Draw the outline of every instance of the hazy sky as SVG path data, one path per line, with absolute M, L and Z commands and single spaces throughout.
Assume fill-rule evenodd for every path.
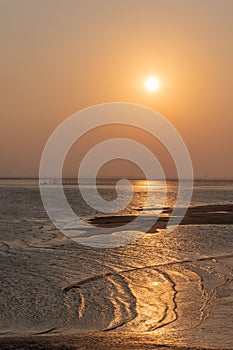
M 39 163 L 42 151 L 49 136 L 58 125 L 69 116 L 84 107 L 104 102 L 119 101 L 138 103 L 155 109 L 173 123 L 184 139 L 190 152 L 196 177 L 212 177 L 233 178 L 232 150 L 233 146 L 233 4 L 232 0 L 100 0 L 0 0 L 0 41 L 1 45 L 0 68 L 1 164 L 0 177 L 37 176 Z M 116 130 L 98 130 L 94 136 L 85 139 L 77 149 L 80 154 L 93 145 L 93 139 L 101 140 L 116 134 L 127 136 L 126 130 L 120 129 Z M 144 80 L 151 75 L 157 76 L 161 82 L 161 88 L 155 93 L 148 93 L 144 87 Z M 147 136 L 131 130 L 131 136 L 145 141 L 145 145 L 152 144 Z M 123 166 L 130 175 L 130 167 Z M 68 165 L 67 174 L 71 171 Z M 166 160 L 164 167 L 168 166 Z

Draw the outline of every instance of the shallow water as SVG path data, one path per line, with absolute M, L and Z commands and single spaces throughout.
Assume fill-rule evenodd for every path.
M 36 183 L 32 183 L 23 181 L 24 183 L 3 182 L 0 187 L 1 198 L 0 267 L 1 290 L 0 297 L 0 329 L 2 335 L 31 334 L 48 333 L 63 334 L 95 330 L 113 332 L 143 332 L 154 336 L 160 344 L 164 344 L 219 348 L 231 348 L 233 343 L 233 225 L 180 226 L 170 235 L 161 230 L 156 234 L 146 234 L 131 244 L 116 248 L 100 249 L 80 245 L 62 234 L 52 225 L 44 210 Z M 231 182 L 198 182 L 194 190 L 192 205 L 210 203 L 217 204 L 232 203 L 233 186 Z M 87 212 L 85 205 L 79 200 L 75 186 L 66 185 L 67 196 L 76 210 L 82 214 L 95 215 L 99 213 L 91 211 Z M 139 200 L 142 205 L 146 188 L 138 187 L 135 200 L 125 213 L 137 211 Z M 112 196 L 112 184 L 102 184 L 101 188 L 106 196 Z M 168 202 L 175 198 L 176 184 L 170 182 Z M 154 208 L 148 211 L 152 215 Z

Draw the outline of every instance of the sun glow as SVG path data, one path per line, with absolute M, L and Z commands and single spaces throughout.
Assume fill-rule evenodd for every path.
M 148 91 L 155 91 L 160 87 L 160 83 L 158 79 L 154 77 L 149 77 L 145 82 L 145 86 Z

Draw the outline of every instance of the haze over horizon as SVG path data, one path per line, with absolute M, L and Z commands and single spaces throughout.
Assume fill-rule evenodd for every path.
M 128 102 L 148 106 L 166 117 L 176 128 L 184 139 L 190 153 L 196 178 L 214 178 L 233 179 L 232 151 L 233 147 L 233 101 L 232 97 L 233 85 L 233 23 L 232 19 L 233 1 L 229 0 L 182 1 L 157 0 L 95 1 L 87 0 L 42 0 L 38 1 L 20 0 L 0 0 L 1 77 L 0 81 L 1 97 L 0 113 L 1 117 L 1 143 L 0 154 L 1 160 L 0 177 L 38 177 L 39 163 L 43 149 L 50 135 L 59 124 L 71 115 L 83 108 L 97 104 L 118 101 Z M 160 157 L 168 178 L 174 176 L 174 166 L 164 148 L 143 131 L 119 126 L 114 129 L 109 126 L 91 131 L 74 146 L 66 160 L 64 176 L 75 176 L 74 159 L 78 164 L 87 151 L 97 143 L 112 137 L 130 137 L 144 144 Z M 132 165 L 117 161 L 106 166 L 104 176 L 121 175 L 132 176 L 141 172 Z M 156 76 L 162 85 L 154 92 L 145 91 L 144 80 L 150 76 Z

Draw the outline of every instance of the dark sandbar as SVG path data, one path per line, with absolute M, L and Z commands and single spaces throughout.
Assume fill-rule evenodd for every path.
M 233 224 L 233 204 L 226 204 L 222 205 L 208 205 L 196 206 L 188 208 L 185 216 L 181 221 L 180 225 L 226 225 Z M 116 216 L 100 217 L 96 217 L 89 220 L 90 223 L 97 226 L 108 227 L 116 227 L 127 223 L 135 219 L 136 215 L 120 216 L 114 215 Z M 170 215 L 172 212 L 172 208 L 164 208 L 161 214 L 156 223 L 148 232 L 151 233 L 155 233 L 158 229 L 162 229 L 166 228 Z

